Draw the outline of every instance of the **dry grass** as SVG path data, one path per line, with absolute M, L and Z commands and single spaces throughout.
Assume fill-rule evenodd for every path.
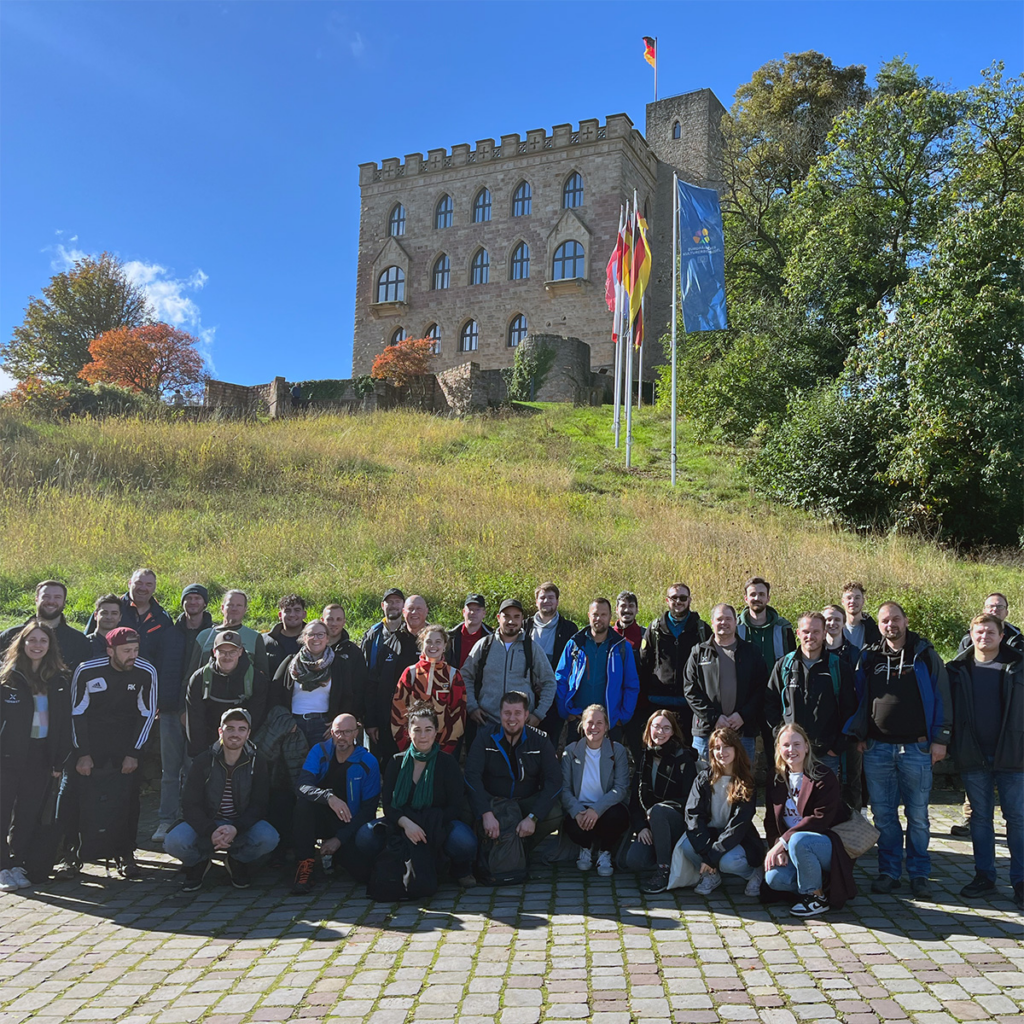
M 663 416 L 647 410 L 639 419 L 637 471 L 627 475 L 607 444 L 609 411 L 549 407 L 532 416 L 452 421 L 409 412 L 253 424 L 117 420 L 37 424 L 0 414 L 0 612 L 10 619 L 26 612 L 33 582 L 50 575 L 66 579 L 80 620 L 98 593 L 122 587 L 133 566 L 154 566 L 167 604 L 176 609 L 181 585 L 201 579 L 216 593 L 237 585 L 253 593 L 253 624 L 267 623 L 280 594 L 294 590 L 317 602 L 341 598 L 356 631 L 375 617 L 380 593 L 389 584 L 423 592 L 439 618 L 454 621 L 467 591 L 528 599 L 540 579 L 556 579 L 568 614 L 582 618 L 589 597 L 630 588 L 639 594 L 644 618 L 658 614 L 666 584 L 687 580 L 702 613 L 718 600 L 737 600 L 743 578 L 756 572 L 774 581 L 773 603 L 788 615 L 838 597 L 841 581 L 854 576 L 866 582 L 870 601 L 891 595 L 905 601 L 913 623 L 948 651 L 987 591 L 1005 590 L 1015 610 L 1024 602 L 1024 574 L 1013 568 L 967 562 L 922 541 L 895 537 L 859 538 L 762 502 L 750 492 L 732 452 L 683 443 L 680 458 L 680 487 L 673 493 L 664 478 L 668 431 Z

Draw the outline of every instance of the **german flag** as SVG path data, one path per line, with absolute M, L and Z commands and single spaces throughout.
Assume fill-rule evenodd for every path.
M 645 47 L 644 59 L 653 67 L 656 68 L 657 55 L 656 54 L 656 39 L 644 36 L 643 40 Z

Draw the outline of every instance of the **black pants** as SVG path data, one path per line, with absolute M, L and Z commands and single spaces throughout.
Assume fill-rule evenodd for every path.
M 601 814 L 592 829 L 588 831 L 581 828 L 574 818 L 566 813 L 560 829 L 571 840 L 584 849 L 597 849 L 601 851 L 614 851 L 618 846 L 630 823 L 630 816 L 627 807 L 621 803 L 617 803 Z
M 675 807 L 665 802 L 653 805 L 649 814 L 649 821 L 652 834 L 655 854 L 658 864 L 670 864 L 673 850 L 676 844 L 685 832 L 685 819 L 683 813 Z
M 21 763 L 5 757 L 0 765 L 0 867 L 22 866 L 34 881 L 45 879 L 52 865 L 56 848 L 56 829 L 52 822 L 43 824 L 44 810 L 49 806 L 51 793 L 60 783 L 51 776 L 48 741 L 31 739 L 27 758 Z
M 80 860 L 81 842 L 81 788 L 88 781 L 76 772 L 77 755 L 72 751 L 62 782 L 58 806 L 60 827 L 64 835 L 69 855 L 75 860 Z M 136 848 L 140 813 L 141 757 L 139 757 L 140 767 L 130 774 L 130 786 L 126 814 L 125 848 L 117 855 L 123 857 L 133 857 Z M 93 758 L 95 768 L 110 766 L 120 769 L 124 755 L 95 754 Z
M 365 882 L 369 878 L 372 856 L 372 831 L 364 828 L 366 821 L 355 818 L 347 823 L 343 823 L 328 805 L 317 803 L 300 797 L 296 800 L 293 819 L 292 836 L 297 861 L 309 859 L 315 856 L 317 839 L 339 838 L 341 845 L 334 856 L 337 863 L 341 863 L 357 880 Z M 360 841 L 357 848 L 357 837 Z

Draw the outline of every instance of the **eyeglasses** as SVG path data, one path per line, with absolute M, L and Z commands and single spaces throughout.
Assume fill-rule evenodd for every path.
M 328 633 L 314 633 L 312 634 L 307 634 L 307 639 L 327 639 Z
M 667 599 L 672 602 L 688 602 L 690 599 L 689 595 L 670 594 Z
M 332 735 L 339 737 L 343 737 L 353 735 L 357 733 L 359 729 L 349 729 L 345 730 L 332 730 Z

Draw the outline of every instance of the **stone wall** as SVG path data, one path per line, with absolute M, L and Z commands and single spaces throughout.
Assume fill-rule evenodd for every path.
M 446 399 L 448 407 L 452 414 L 462 416 L 470 413 L 499 407 L 507 402 L 508 396 L 507 388 L 501 370 L 483 370 L 478 363 L 470 362 L 437 373 L 436 380 Z

